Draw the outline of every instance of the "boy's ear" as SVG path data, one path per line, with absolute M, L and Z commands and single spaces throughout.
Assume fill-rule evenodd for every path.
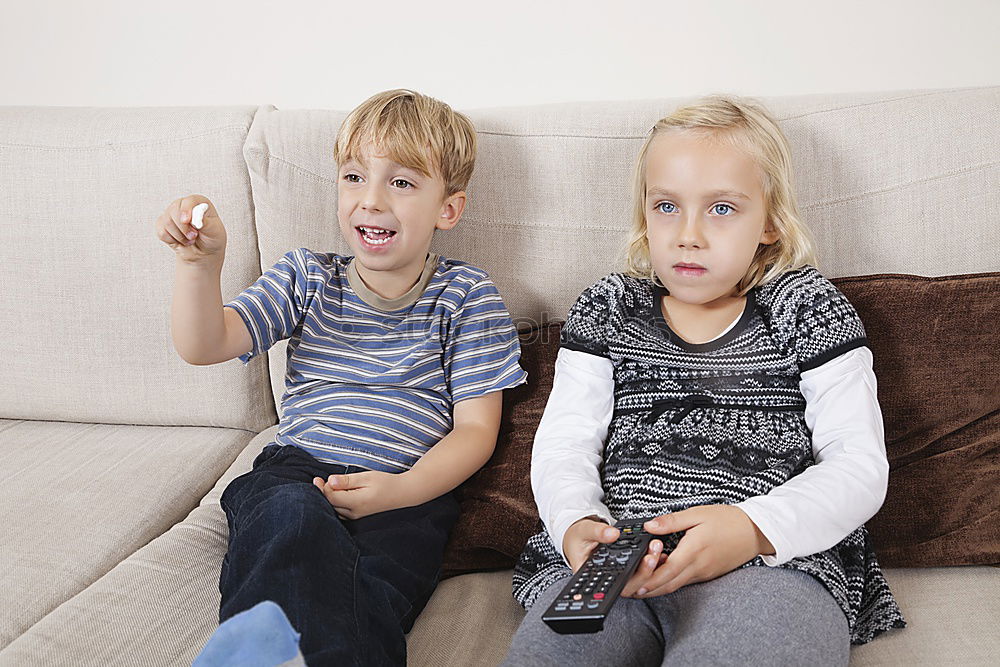
M 452 229 L 458 222 L 464 210 L 467 199 L 465 191 L 459 191 L 447 197 L 442 206 L 440 217 L 436 224 L 436 228 L 447 230 Z

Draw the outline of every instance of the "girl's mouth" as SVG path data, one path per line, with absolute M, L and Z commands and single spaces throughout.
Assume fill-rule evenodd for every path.
M 706 268 L 697 264 L 679 263 L 672 266 L 674 272 L 682 276 L 691 277 L 698 277 L 703 275 L 708 272 Z
M 388 245 L 398 232 L 378 227 L 368 225 L 355 227 L 359 237 L 365 249 L 381 249 Z

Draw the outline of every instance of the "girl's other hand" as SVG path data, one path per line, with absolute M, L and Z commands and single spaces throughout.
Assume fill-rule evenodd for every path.
M 667 555 L 663 553 L 663 544 L 661 540 L 650 540 L 647 553 L 639 564 L 636 570 L 627 582 L 620 595 L 622 597 L 637 597 L 636 593 L 640 589 L 649 590 L 648 582 L 656 570 L 666 559 Z
M 173 249 L 179 259 L 191 262 L 197 262 L 210 258 L 220 258 L 224 256 L 226 241 L 226 231 L 214 206 L 208 198 L 200 195 L 190 195 L 173 201 L 155 222 L 157 237 Z M 192 209 L 201 202 L 209 205 L 203 217 L 201 230 L 195 229 L 192 224 Z
M 726 505 L 706 505 L 668 514 L 646 522 L 643 527 L 650 533 L 661 535 L 682 531 L 686 531 L 675 549 L 650 572 L 647 562 L 651 556 L 646 556 L 624 590 L 633 597 L 646 598 L 670 593 L 687 584 L 711 580 L 729 572 L 761 554 L 774 554 L 774 548 L 745 512 L 737 507 Z
M 600 521 L 589 518 L 584 518 L 573 523 L 565 533 L 563 541 L 563 552 L 573 572 L 578 571 L 594 549 L 600 544 L 608 544 L 614 542 L 618 537 L 619 533 L 618 529 Z

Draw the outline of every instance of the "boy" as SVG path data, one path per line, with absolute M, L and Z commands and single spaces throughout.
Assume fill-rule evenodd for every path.
M 301 637 L 300 648 L 308 664 L 405 664 L 405 635 L 435 588 L 447 535 L 458 513 L 451 491 L 486 462 L 494 449 L 501 415 L 501 390 L 524 383 L 516 332 L 499 295 L 484 270 L 427 252 L 436 229 L 451 230 L 461 218 L 475 158 L 476 136 L 470 120 L 439 101 L 404 89 L 377 94 L 353 110 L 340 128 L 334 150 L 338 168 L 338 220 L 353 257 L 300 249 L 288 253 L 235 300 L 223 305 L 219 294 L 226 233 L 214 207 L 201 195 L 175 200 L 157 222 L 158 236 L 178 255 L 171 328 L 176 351 L 191 364 L 212 364 L 238 357 L 245 363 L 283 338 L 290 338 L 283 413 L 275 440 L 256 458 L 252 471 L 233 480 L 220 499 L 229 523 L 229 545 L 220 576 L 220 622 L 265 600 L 277 602 Z M 203 201 L 209 204 L 200 231 L 191 225 L 191 209 Z

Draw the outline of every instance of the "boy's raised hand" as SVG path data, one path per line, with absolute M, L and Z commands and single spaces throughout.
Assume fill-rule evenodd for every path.
M 686 530 L 675 550 L 665 557 L 661 554 L 655 559 L 652 550 L 653 544 L 663 545 L 657 540 L 653 541 L 647 554 L 623 590 L 622 597 L 648 598 L 670 593 L 688 584 L 711 580 L 729 572 L 759 555 L 775 553 L 773 547 L 745 512 L 737 507 L 726 505 L 704 505 L 661 516 L 645 523 L 644 527 L 649 533 L 663 535 Z
M 588 518 L 584 518 L 575 522 L 567 529 L 563 539 L 563 552 L 573 572 L 578 571 L 594 549 L 600 544 L 610 544 L 618 538 L 619 533 L 618 529 L 603 522 Z
M 341 517 L 349 519 L 357 519 L 376 513 L 412 505 L 413 495 L 407 485 L 406 473 L 390 473 L 379 471 L 365 471 L 363 472 L 330 476 L 327 480 L 315 476 L 312 483 L 319 489 Z
M 224 254 L 226 243 L 226 231 L 213 204 L 206 197 L 199 195 L 189 195 L 171 203 L 155 222 L 157 237 L 173 249 L 179 259 L 191 262 L 196 262 L 209 258 L 221 258 Z M 203 216 L 201 229 L 196 229 L 192 224 L 192 212 L 196 205 L 203 203 L 208 207 Z

